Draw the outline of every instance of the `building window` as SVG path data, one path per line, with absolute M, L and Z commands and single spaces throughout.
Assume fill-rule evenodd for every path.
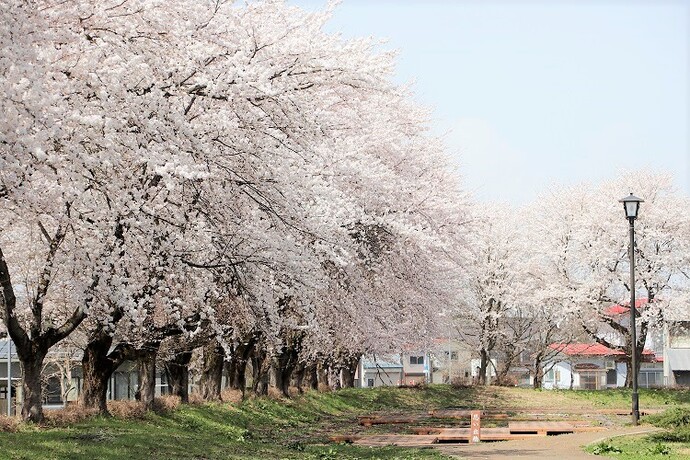
M 608 369 L 606 376 L 607 374 L 606 381 L 607 385 L 616 385 L 617 383 L 617 370 L 615 369 Z
M 413 365 L 423 365 L 424 363 L 424 356 L 410 356 L 410 364 Z
M 374 379 L 370 378 L 368 378 L 367 381 L 367 386 L 370 387 L 374 387 Z

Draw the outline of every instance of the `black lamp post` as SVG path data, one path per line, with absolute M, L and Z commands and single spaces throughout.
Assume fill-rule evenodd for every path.
M 640 204 L 643 200 L 630 193 L 630 195 L 620 200 L 623 204 L 626 216 L 629 222 L 629 235 L 630 239 L 629 248 L 630 272 L 630 319 L 631 341 L 632 402 L 632 421 L 633 425 L 638 425 L 639 417 L 638 375 L 637 374 L 637 358 L 636 347 L 637 343 L 635 322 L 636 318 L 635 281 L 635 255 L 634 251 L 635 243 L 634 222 L 638 215 Z

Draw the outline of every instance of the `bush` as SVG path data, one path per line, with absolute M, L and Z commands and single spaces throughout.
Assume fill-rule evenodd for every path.
M 243 400 L 243 395 L 241 390 L 227 388 L 221 391 L 221 397 L 222 401 L 237 404 L 241 403 Z
M 0 415 L 0 432 L 11 432 L 13 433 L 18 431 L 19 425 L 19 420 L 15 417 L 9 417 L 4 415 Z
M 162 414 L 170 412 L 178 409 L 181 404 L 181 399 L 179 396 L 171 395 L 163 395 L 154 399 L 153 410 L 157 413 Z
M 672 431 L 658 433 L 654 433 L 649 435 L 649 439 L 653 441 L 660 442 L 671 442 L 686 443 L 690 443 L 690 428 L 682 428 L 680 429 L 675 429 Z
M 677 408 L 670 409 L 660 414 L 646 416 L 644 420 L 655 426 L 665 428 L 682 428 L 690 426 L 690 409 L 677 407 Z
M 143 403 L 139 401 L 121 400 L 115 400 L 107 402 L 108 410 L 114 417 L 125 419 L 143 419 L 147 412 Z
M 44 413 L 46 425 L 55 426 L 65 426 L 81 422 L 95 416 L 99 413 L 97 409 L 86 408 L 80 404 L 74 403 L 67 404 L 63 409 L 45 411 Z

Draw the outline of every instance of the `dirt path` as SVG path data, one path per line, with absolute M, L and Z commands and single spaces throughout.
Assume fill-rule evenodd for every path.
M 606 457 L 592 455 L 582 451 L 583 446 L 610 438 L 624 435 L 641 434 L 659 431 L 658 428 L 646 426 L 614 428 L 608 431 L 578 433 L 544 437 L 536 437 L 532 439 L 477 444 L 451 445 L 440 447 L 436 447 L 445 454 L 463 459 L 488 460 L 521 458 L 538 459 L 555 459 L 562 460 L 601 459 Z

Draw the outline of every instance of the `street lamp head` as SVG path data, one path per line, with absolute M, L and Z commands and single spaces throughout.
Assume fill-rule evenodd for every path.
M 623 198 L 618 202 L 623 203 L 626 216 L 628 219 L 633 220 L 637 218 L 639 210 L 640 204 L 643 200 L 637 197 L 636 198 L 631 192 L 630 195 Z

